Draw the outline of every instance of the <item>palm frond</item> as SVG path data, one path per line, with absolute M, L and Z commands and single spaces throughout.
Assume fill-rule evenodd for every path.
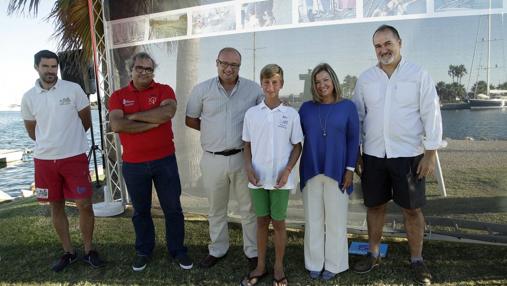
M 37 16 L 39 4 L 40 0 L 29 0 L 29 5 L 27 0 L 11 0 L 8 5 L 7 13 L 10 15 L 14 13 L 24 13 L 26 8 L 27 8 L 27 3 L 28 5 L 28 13 Z
M 83 63 L 89 62 L 93 54 L 90 35 L 90 25 L 88 13 L 88 0 L 56 0 L 49 14 L 45 18 L 45 20 L 54 24 L 55 30 L 51 37 L 57 40 L 58 44 L 58 51 L 62 52 L 66 51 L 83 49 L 82 53 L 75 53 L 82 56 L 78 59 L 74 59 Z M 42 2 L 38 0 L 10 0 L 8 10 L 8 14 L 29 12 L 28 13 L 34 16 L 37 16 L 39 4 Z M 99 33 L 103 33 L 102 23 L 98 23 L 96 27 L 100 29 Z M 99 5 L 101 1 L 93 1 Z
M 92 57 L 93 53 L 90 34 L 90 25 L 88 13 L 88 0 L 76 0 L 72 1 L 66 0 L 60 0 L 56 2 L 47 18 L 48 22 L 52 20 L 55 26 L 55 31 L 52 36 L 54 38 L 58 40 L 58 51 L 65 51 L 82 49 L 83 60 L 87 61 Z
M 79 60 L 83 63 L 89 62 L 93 55 L 93 51 L 90 30 L 90 22 L 88 12 L 88 0 L 56 0 L 53 7 L 46 20 L 55 24 L 55 31 L 52 36 L 58 43 L 58 51 L 65 51 L 82 49 L 82 53 L 76 53 L 82 55 Z M 37 16 L 39 6 L 41 2 L 40 0 L 10 0 L 8 7 L 8 14 L 28 12 L 34 16 Z M 150 10 L 153 5 L 152 1 L 148 0 L 130 0 L 132 5 L 125 5 L 129 10 L 138 11 Z M 100 15 L 95 15 L 96 24 L 95 28 L 97 35 L 103 35 L 104 29 L 102 21 L 97 21 Z M 92 1 L 96 8 L 100 8 L 101 0 Z M 98 43 L 98 49 L 101 50 L 105 49 L 103 41 Z M 97 12 L 102 9 L 96 9 Z

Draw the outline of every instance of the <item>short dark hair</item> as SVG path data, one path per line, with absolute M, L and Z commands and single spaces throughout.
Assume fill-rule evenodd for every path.
M 232 47 L 225 47 L 223 48 L 222 48 L 219 52 L 217 56 L 217 59 L 222 53 L 229 52 L 234 52 L 238 54 L 241 62 L 242 57 L 239 51 L 236 49 Z
M 279 65 L 275 64 L 269 64 L 262 68 L 262 69 L 260 73 L 260 77 L 261 81 L 264 79 L 269 79 L 278 74 L 283 82 L 283 70 Z
M 135 61 L 138 59 L 148 59 L 152 61 L 153 65 L 153 69 L 155 69 L 157 67 L 157 63 L 155 61 L 148 53 L 144 52 L 139 52 L 132 56 L 131 60 L 130 58 L 129 67 L 129 71 L 132 71 L 134 67 Z
M 385 24 L 378 27 L 373 34 L 372 39 L 378 31 L 379 32 L 380 32 L 388 30 L 391 31 L 397 40 L 401 40 L 400 36 L 396 28 L 392 27 L 394 26 L 386 25 Z
M 58 65 L 59 61 L 59 59 L 57 54 L 51 51 L 47 50 L 41 50 L 34 55 L 34 65 L 37 66 L 38 66 L 41 61 L 42 58 L 52 59 L 56 59 Z

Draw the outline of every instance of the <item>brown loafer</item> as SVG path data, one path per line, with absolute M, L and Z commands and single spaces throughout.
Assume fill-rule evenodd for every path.
M 199 262 L 199 267 L 201 268 L 205 268 L 205 269 L 213 267 L 217 262 L 225 257 L 225 255 L 221 257 L 216 257 L 212 255 L 209 254 Z

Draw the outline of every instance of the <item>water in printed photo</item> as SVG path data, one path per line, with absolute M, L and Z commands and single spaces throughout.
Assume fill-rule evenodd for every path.
M 469 110 L 454 110 L 442 111 L 443 122 L 444 138 L 459 139 L 472 138 L 476 140 L 507 140 L 507 107 L 506 109 L 486 110 L 473 111 Z M 0 149 L 23 150 L 29 150 L 33 149 L 33 142 L 26 133 L 21 116 L 20 111 L 0 111 L 0 145 Z M 21 161 L 0 169 L 0 189 L 14 197 L 21 197 L 21 190 L 25 189 L 29 189 L 31 184 L 34 180 L 33 175 L 33 159 L 29 153 Z M 100 146 L 100 138 L 98 114 L 97 110 L 92 110 L 93 122 L 96 145 Z M 102 165 L 100 157 L 100 152 L 97 152 L 98 164 Z M 88 132 L 89 145 L 91 145 L 90 131 Z M 93 163 L 91 159 L 90 166 L 90 170 L 93 170 Z

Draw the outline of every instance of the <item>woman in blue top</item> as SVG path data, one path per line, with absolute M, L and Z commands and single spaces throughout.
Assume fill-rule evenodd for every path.
M 299 111 L 304 138 L 303 152 L 300 163 L 300 175 L 305 215 L 305 239 L 304 244 L 305 266 L 310 273 L 310 277 L 314 279 L 321 277 L 325 280 L 331 280 L 338 273 L 348 270 L 347 216 L 349 195 L 352 191 L 353 174 L 357 159 L 359 144 L 359 123 L 357 111 L 354 104 L 350 100 L 342 98 L 341 90 L 337 76 L 331 67 L 324 62 L 314 68 L 311 75 L 312 84 L 311 88 L 313 100 L 303 103 Z

